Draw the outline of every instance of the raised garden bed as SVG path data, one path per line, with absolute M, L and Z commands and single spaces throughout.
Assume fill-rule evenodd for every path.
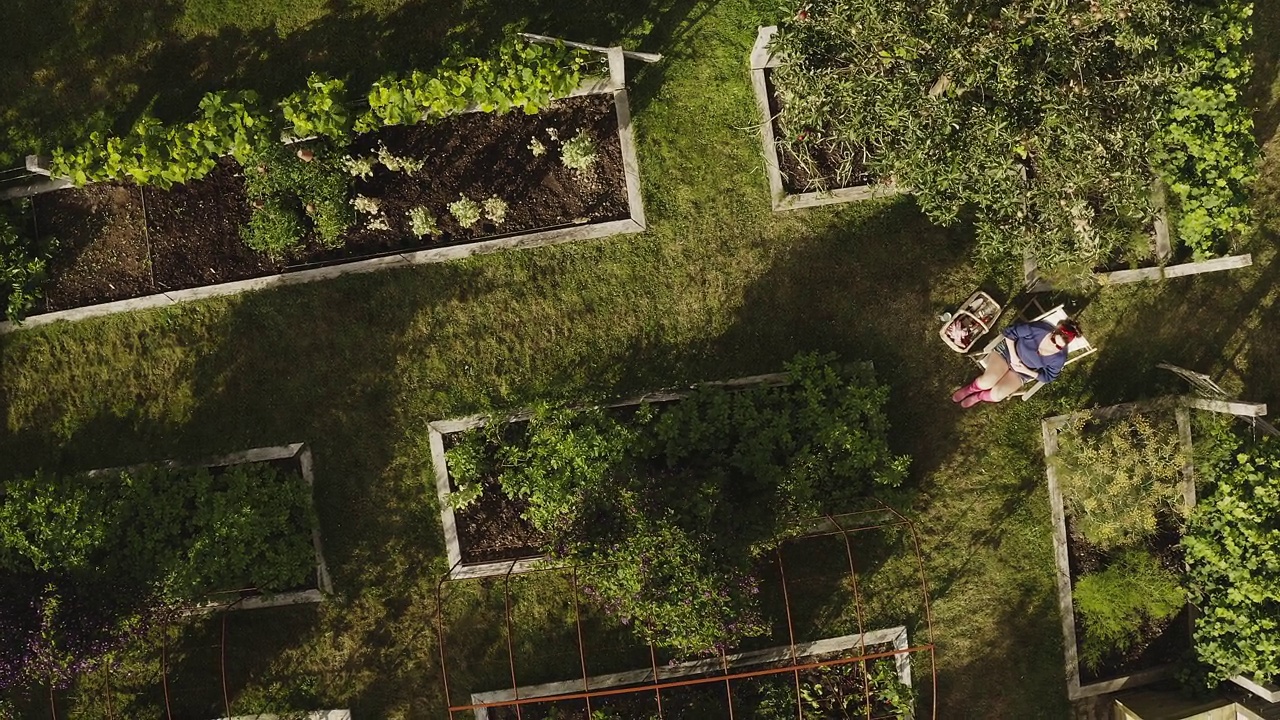
M 324 556 L 318 527 L 311 527 L 309 540 L 315 551 L 315 569 L 307 586 L 280 592 L 264 593 L 247 583 L 245 588 L 215 592 L 190 607 L 190 613 L 201 613 L 219 609 L 244 610 L 321 602 L 325 595 L 332 592 L 332 582 Z M 196 463 L 183 463 L 174 461 L 152 464 L 173 468 L 206 468 L 216 473 L 221 469 L 235 466 L 268 463 L 287 473 L 297 473 L 314 494 L 314 482 L 311 451 L 304 443 L 295 443 L 288 445 L 258 448 L 209 459 Z M 117 472 L 121 469 L 92 470 L 90 475 Z
M 657 686 L 674 682 L 691 682 L 686 686 L 660 689 L 663 711 L 671 717 L 727 718 L 732 716 L 725 688 L 726 677 L 734 690 L 734 710 L 738 717 L 753 717 L 750 706 L 753 696 L 759 696 L 765 683 L 777 683 L 794 693 L 795 677 L 788 669 L 776 674 L 746 678 L 741 675 L 772 668 L 784 668 L 842 657 L 855 657 L 891 653 L 885 657 L 895 665 L 897 681 L 909 688 L 912 684 L 907 628 L 901 626 L 886 629 L 695 661 L 681 662 L 618 673 L 472 694 L 470 700 L 476 720 L 507 720 L 518 717 L 513 701 L 521 701 L 519 716 L 531 720 L 549 718 L 588 720 L 587 702 L 570 696 L 587 692 L 632 690 L 592 699 L 591 709 L 608 709 L 621 718 L 647 718 L 657 711 Z M 913 710 L 898 715 L 878 702 L 873 706 L 874 718 L 913 718 Z M 817 681 L 815 671 L 801 671 L 800 683 Z M 860 697 L 864 689 L 860 685 L 856 690 Z
M 348 152 L 360 156 L 383 144 L 395 155 L 425 162 L 415 174 L 378 171 L 369 178 L 357 179 L 353 193 L 380 198 L 389 230 L 370 230 L 362 220 L 343 237 L 343 246 L 329 250 L 312 241 L 276 260 L 245 247 L 239 233 L 250 215 L 241 167 L 228 157 L 206 178 L 166 190 L 107 182 L 35 195 L 39 233 L 57 238 L 69 256 L 54 258 L 47 287 L 51 301 L 23 323 L 31 326 L 324 279 L 346 274 L 449 260 L 506 249 L 540 246 L 642 231 L 645 224 L 621 48 L 609 48 L 609 76 L 586 78 L 571 95 L 534 115 L 465 112 L 425 125 L 387 127 L 355 138 Z M 564 140 L 581 130 L 596 143 L 597 160 L 589 170 L 579 172 L 563 167 L 557 154 L 533 155 L 531 139 L 551 145 L 562 132 Z M 501 225 L 486 221 L 464 229 L 451 217 L 446 206 L 463 194 L 473 198 L 503 197 L 510 206 Z M 415 237 L 408 228 L 407 209 L 426 206 L 438 220 L 440 234 Z M 18 324 L 3 322 L 0 332 L 12 331 Z
M 1075 530 L 1076 524 L 1064 502 L 1061 478 L 1053 460 L 1059 451 L 1059 433 L 1066 427 L 1082 419 L 1105 421 L 1127 418 L 1138 414 L 1166 414 L 1172 409 L 1178 432 L 1179 443 L 1186 458 L 1177 487 L 1183 507 L 1189 512 L 1197 500 L 1193 467 L 1190 408 L 1231 414 L 1254 415 L 1265 413 L 1265 407 L 1248 403 L 1232 403 L 1195 398 L 1166 398 L 1161 400 L 1113 406 L 1087 412 L 1049 417 L 1041 423 L 1053 528 L 1059 604 L 1061 614 L 1069 697 L 1074 700 L 1152 683 L 1172 675 L 1176 658 L 1191 646 L 1194 612 L 1189 604 L 1168 622 L 1143 624 L 1138 641 L 1122 656 L 1113 655 L 1095 670 L 1086 669 L 1081 661 L 1081 619 L 1075 604 L 1074 591 L 1081 576 L 1103 569 L 1112 559 L 1093 546 Z M 1170 518 L 1163 518 L 1155 535 L 1145 542 L 1165 568 L 1181 575 L 1186 571 L 1180 548 L 1181 528 Z
M 777 139 L 780 132 L 777 122 L 780 106 L 771 81 L 771 70 L 783 62 L 769 51 L 768 46 L 777 30 L 776 26 L 760 27 L 750 57 L 750 74 L 761 122 L 760 128 L 772 207 L 774 211 L 788 210 L 857 201 L 893 195 L 902 192 L 891 184 L 873 182 L 869 175 L 861 175 L 866 182 L 855 186 L 820 190 L 792 156 L 782 148 Z M 833 171 L 839 158 L 825 158 L 826 169 Z
M 479 502 L 461 511 L 454 509 L 450 498 L 458 489 L 450 475 L 446 451 L 452 436 L 465 431 L 486 426 L 493 420 L 485 414 L 429 423 L 429 435 L 440 513 L 451 577 L 457 579 L 525 572 L 536 567 L 547 559 L 541 549 L 543 539 L 521 515 L 526 503 L 503 495 L 497 484 L 487 484 Z M 646 403 L 657 403 L 678 400 L 688 395 L 687 390 L 651 393 L 609 404 L 606 408 L 627 409 Z M 781 372 L 707 384 L 731 388 L 786 384 L 788 376 Z M 522 412 L 501 419 L 506 422 L 521 422 L 528 419 L 529 412 Z

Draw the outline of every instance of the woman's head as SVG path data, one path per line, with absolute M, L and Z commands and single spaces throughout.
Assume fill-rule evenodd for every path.
M 1058 323 L 1053 333 L 1054 341 L 1055 345 L 1060 348 L 1064 348 L 1068 346 L 1070 342 L 1082 334 L 1079 324 L 1075 320 L 1070 318 L 1066 318 Z

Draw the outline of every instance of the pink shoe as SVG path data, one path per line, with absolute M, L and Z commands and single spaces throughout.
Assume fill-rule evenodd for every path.
M 951 398 L 952 402 L 958 403 L 970 395 L 980 391 L 980 389 L 977 385 L 977 378 L 974 381 L 954 392 Z
M 982 402 L 998 402 L 992 399 L 992 393 L 990 389 L 980 391 L 970 395 L 962 400 L 960 404 L 962 408 L 969 408 Z

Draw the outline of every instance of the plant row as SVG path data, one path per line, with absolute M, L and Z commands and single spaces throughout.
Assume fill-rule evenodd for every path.
M 1089 268 L 1104 263 L 1149 231 L 1156 212 L 1151 199 L 1154 159 L 1181 204 L 1180 235 L 1199 256 L 1218 250 L 1248 222 L 1242 201 L 1256 154 L 1241 93 L 1250 73 L 1243 47 L 1251 5 L 1232 0 L 1135 0 L 1128 2 L 996 3 L 977 8 L 944 0 L 868 2 L 805 0 L 780 24 L 771 49 L 782 61 L 772 75 L 780 106 L 781 146 L 816 174 L 825 155 L 846 159 L 829 184 L 842 187 L 863 171 L 911 190 L 923 211 L 941 225 L 972 219 L 982 256 L 994 260 L 1033 255 L 1041 268 Z
M 85 475 L 37 475 L 5 482 L 0 507 L 0 633 L 6 640 L 0 648 L 0 689 L 49 682 L 59 686 L 97 665 L 132 636 L 143 634 L 152 623 L 219 592 L 252 589 L 266 592 L 290 590 L 304 586 L 316 570 L 316 555 L 310 536 L 315 526 L 309 488 L 299 473 L 282 471 L 268 462 L 213 469 L 144 468 Z
M 524 503 L 523 515 L 544 539 L 543 549 L 551 558 L 575 563 L 585 593 L 608 612 L 632 625 L 641 638 L 685 655 L 709 652 L 766 632 L 758 607 L 757 561 L 797 532 L 798 522 L 894 491 L 904 479 L 909 459 L 890 453 L 884 408 L 888 389 L 874 382 L 867 367 L 837 369 L 825 358 L 803 355 L 790 364 L 791 385 L 730 390 L 713 386 L 700 388 L 685 399 L 623 411 L 539 408 L 528 422 L 491 425 L 464 433 L 446 455 L 460 508 L 480 498 L 486 482 L 496 482 L 504 495 Z
M 196 119 L 183 123 L 167 124 L 148 114 L 140 118 L 126 136 L 110 136 L 96 131 L 80 146 L 54 150 L 51 171 L 79 185 L 104 180 L 131 180 L 137 184 L 167 187 L 206 176 L 226 154 L 246 165 L 254 155 L 284 140 L 322 136 L 344 145 L 354 132 L 368 132 L 386 125 L 412 124 L 442 117 L 473 107 L 482 111 L 503 113 L 516 109 L 531 114 L 576 88 L 589 59 L 586 53 L 559 45 L 535 44 L 514 40 L 504 43 L 495 58 L 448 59 L 430 73 L 414 71 L 405 77 L 389 75 L 376 82 L 366 94 L 369 110 L 356 116 L 344 80 L 312 74 L 305 88 L 286 97 L 273 108 L 266 107 L 252 91 L 208 93 L 200 102 Z
M 1060 452 L 1053 460 L 1059 467 L 1064 500 L 1078 532 L 1086 542 L 1107 556 L 1106 567 L 1080 577 L 1074 589 L 1075 604 L 1083 625 L 1080 658 L 1086 666 L 1094 669 L 1130 651 L 1150 628 L 1169 621 L 1190 601 L 1197 609 L 1192 644 L 1202 667 L 1195 674 L 1215 683 L 1242 674 L 1266 684 L 1280 678 L 1280 442 L 1268 435 L 1255 439 L 1216 419 L 1202 421 L 1198 431 L 1205 436 L 1197 445 L 1198 501 L 1188 514 L 1176 482 L 1186 461 L 1171 422 L 1153 425 L 1147 417 L 1137 416 L 1099 428 L 1079 424 L 1060 433 Z M 1153 553 L 1157 535 L 1170 528 L 1176 531 L 1185 568 Z

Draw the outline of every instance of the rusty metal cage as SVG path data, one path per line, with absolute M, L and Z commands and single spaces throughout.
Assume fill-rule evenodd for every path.
M 664 698 L 687 688 L 723 685 L 723 717 L 735 719 L 735 685 L 761 678 L 790 676 L 795 692 L 795 717 L 800 720 L 817 716 L 811 708 L 807 713 L 801 690 L 805 672 L 862 663 L 861 684 L 863 715 L 869 720 L 901 715 L 873 713 L 872 690 L 866 663 L 892 658 L 899 669 L 910 657 L 927 658 L 927 687 L 915 686 L 917 698 L 909 718 L 935 718 L 937 713 L 935 648 L 926 572 L 914 524 L 899 512 L 880 502 L 871 510 L 816 519 L 801 536 L 785 542 L 766 562 L 776 569 L 776 592 L 785 622 L 781 658 L 754 669 L 736 669 L 743 655 L 730 655 L 721 647 L 709 661 L 662 663 L 663 650 L 652 643 L 641 643 L 649 662 L 630 673 L 593 674 L 588 660 L 617 651 L 592 645 L 586 625 L 577 568 L 570 565 L 549 565 L 522 573 L 483 578 L 453 579 L 447 573 L 437 584 L 437 627 L 441 677 L 450 720 L 494 718 L 493 712 L 519 720 L 539 715 L 531 706 L 561 706 L 569 703 L 592 718 L 594 710 L 624 696 L 652 698 L 647 717 L 674 718 L 690 717 L 664 708 Z M 451 588 L 478 583 L 501 586 L 503 636 L 496 644 L 506 646 L 502 689 L 476 693 L 457 678 L 475 658 L 449 658 L 450 624 L 445 618 L 446 596 Z M 825 539 L 843 549 L 835 562 L 858 635 L 858 641 L 843 651 L 808 658 L 803 650 L 818 643 L 806 644 L 799 639 L 794 607 L 806 593 L 800 577 L 788 572 L 798 561 L 788 551 L 799 551 L 810 557 L 819 555 L 812 546 Z M 516 620 L 520 605 L 511 588 L 521 577 L 554 573 L 567 583 L 572 610 L 572 638 L 578 666 L 573 678 L 550 683 L 529 683 L 530 679 L 544 674 L 545 657 L 527 651 L 539 645 L 537 627 L 530 630 Z M 884 641 L 869 642 L 868 593 L 882 592 L 885 588 L 868 586 L 869 575 L 859 551 L 873 534 L 893 531 L 902 538 L 906 557 L 895 558 L 913 577 L 909 589 L 901 582 L 892 584 L 897 596 L 877 598 L 879 607 L 892 606 L 911 621 L 917 635 L 923 632 L 925 641 L 909 646 L 904 625 L 901 643 L 886 649 Z M 900 596 L 903 590 L 917 596 L 909 603 Z

